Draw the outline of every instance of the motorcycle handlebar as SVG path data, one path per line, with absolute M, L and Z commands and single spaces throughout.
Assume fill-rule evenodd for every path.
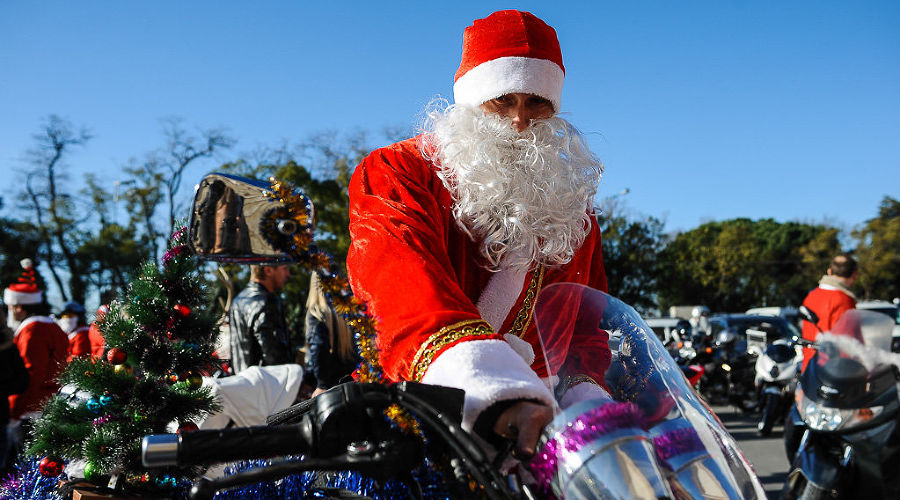
M 272 457 L 306 453 L 310 448 L 311 439 L 309 433 L 302 424 L 276 427 L 265 426 L 186 432 L 179 434 L 162 434 L 145 436 L 142 441 L 142 462 L 144 467 L 184 466 Z

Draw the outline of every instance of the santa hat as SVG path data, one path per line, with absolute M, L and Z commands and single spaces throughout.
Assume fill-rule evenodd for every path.
M 560 109 L 562 88 L 565 71 L 560 48 L 555 30 L 531 13 L 512 10 L 497 11 L 484 19 L 475 20 L 464 32 L 462 61 L 456 73 L 453 90 L 455 103 L 477 106 L 489 100 L 511 93 L 525 93 L 537 95 L 551 101 L 556 112 Z
M 10 305 L 21 305 L 38 304 L 42 302 L 42 293 L 37 284 L 32 260 L 26 258 L 19 262 L 24 270 L 17 283 L 12 284 L 4 290 L 3 299 L 5 304 Z

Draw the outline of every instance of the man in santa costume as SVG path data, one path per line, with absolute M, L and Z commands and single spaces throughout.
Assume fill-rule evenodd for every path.
M 513 438 L 519 457 L 533 454 L 540 431 L 552 418 L 556 392 L 566 398 L 576 393 L 603 393 L 600 383 L 611 358 L 604 331 L 572 341 L 589 368 L 576 368 L 548 378 L 532 315 L 538 291 L 554 282 L 574 282 L 607 291 L 599 230 L 591 208 L 603 168 L 575 127 L 558 116 L 565 70 L 555 30 L 530 13 L 508 9 L 476 21 L 464 32 L 462 62 L 455 76 L 453 105 L 430 105 L 423 134 L 372 152 L 355 170 L 349 189 L 351 246 L 347 263 L 351 286 L 377 321 L 379 358 L 388 380 L 411 380 L 466 390 L 463 427 L 496 446 Z
M 821 278 L 817 287 L 811 291 L 803 301 L 803 305 L 810 309 L 819 318 L 816 326 L 804 320 L 802 334 L 804 339 L 814 341 L 819 331 L 829 332 L 846 311 L 856 308 L 856 296 L 850 290 L 858 277 L 858 265 L 855 259 L 847 254 L 841 254 L 833 258 L 825 275 Z M 803 370 L 816 351 L 811 348 L 804 348 Z
M 21 394 L 9 396 L 10 416 L 10 424 L 8 428 L 11 443 L 21 445 L 23 434 L 22 421 L 36 416 L 41 409 L 42 402 L 57 392 L 58 386 L 55 379 L 64 367 L 67 359 L 69 342 L 68 336 L 62 330 L 51 318 L 45 315 L 48 308 L 44 302 L 42 292 L 37 286 L 34 268 L 31 259 L 24 259 L 21 263 L 25 271 L 16 284 L 12 284 L 4 290 L 3 300 L 8 310 L 7 324 L 14 333 L 13 341 L 22 357 L 30 378 L 28 389 Z

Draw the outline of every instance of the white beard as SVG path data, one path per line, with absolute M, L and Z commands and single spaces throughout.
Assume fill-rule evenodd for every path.
M 588 210 L 597 191 L 603 168 L 601 162 L 592 154 L 580 133 L 567 121 L 557 117 L 535 121 L 521 134 L 514 129 L 510 120 L 491 113 L 485 114 L 480 108 L 454 105 L 442 110 L 432 104 L 432 110 L 427 113 L 422 151 L 438 168 L 438 175 L 453 197 L 453 214 L 460 228 L 480 244 L 480 250 L 492 271 L 510 269 L 527 270 L 537 263 L 553 267 L 568 263 L 585 240 L 591 225 Z
M 14 311 L 12 309 L 8 309 L 7 323 L 7 327 L 14 333 L 15 333 L 21 323 L 21 320 L 17 320 L 14 315 Z

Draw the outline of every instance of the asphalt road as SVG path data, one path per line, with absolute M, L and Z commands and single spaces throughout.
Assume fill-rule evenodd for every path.
M 736 440 L 745 457 L 749 460 L 765 489 L 769 499 L 778 499 L 788 471 L 789 465 L 784 449 L 783 438 L 783 426 L 776 425 L 769 437 L 763 438 L 757 434 L 757 424 L 759 420 L 759 414 L 751 414 L 745 415 L 735 407 L 713 406 L 713 410 Z

